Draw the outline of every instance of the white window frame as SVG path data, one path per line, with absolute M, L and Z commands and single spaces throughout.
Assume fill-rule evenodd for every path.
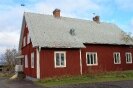
M 28 55 L 25 55 L 25 68 L 28 68 Z
M 27 44 L 31 43 L 30 42 L 29 32 L 27 35 Z
M 120 52 L 114 52 L 113 55 L 114 60 L 114 64 L 121 64 L 121 59 Z M 119 60 L 119 63 L 116 63 L 115 61 L 116 57 L 115 59 L 115 54 L 118 54 L 119 55 L 119 59 L 118 57 Z
M 26 36 L 24 36 L 23 39 L 23 47 L 26 46 Z
M 126 63 L 129 64 L 133 63 L 132 62 L 132 53 L 130 52 L 126 52 L 125 55 L 126 59 Z M 129 63 L 128 61 L 128 57 L 129 58 L 131 59 Z M 128 54 L 129 56 L 130 57 L 127 56 Z
M 34 52 L 32 52 L 31 55 L 31 68 L 34 68 L 34 59 L 35 61 L 34 56 Z
M 97 52 L 86 52 L 86 62 L 87 66 L 97 66 L 98 64 L 98 59 Z M 88 60 L 87 55 L 89 55 L 92 54 L 94 55 L 95 54 L 95 57 L 96 63 L 90 64 L 88 64 Z M 93 63 L 94 61 L 94 56 L 93 57 Z
M 55 51 L 54 54 L 54 60 L 55 68 L 61 68 L 66 67 L 66 52 L 64 51 Z M 59 59 L 60 63 L 59 61 L 60 65 L 58 65 L 60 66 L 56 65 L 56 54 L 59 53 Z M 64 65 L 61 65 L 61 54 L 64 54 Z

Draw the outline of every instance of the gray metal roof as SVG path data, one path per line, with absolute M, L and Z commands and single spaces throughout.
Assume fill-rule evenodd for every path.
M 128 45 L 132 45 L 133 43 L 132 41 L 126 42 L 123 40 L 122 39 L 122 31 L 120 28 L 113 24 L 109 23 L 105 23 L 103 22 L 97 23 L 93 21 L 77 19 L 73 18 L 69 18 L 65 17 L 55 18 L 54 16 L 50 15 L 39 14 L 31 13 L 27 13 L 27 11 L 24 15 L 27 26 L 28 24 L 29 34 L 30 35 L 32 42 L 33 46 L 47 47 L 66 48 L 74 48 L 85 47 L 83 43 L 103 44 L 115 44 L 122 45 L 120 44 Z M 74 30 L 74 34 L 73 36 L 70 32 L 70 30 Z

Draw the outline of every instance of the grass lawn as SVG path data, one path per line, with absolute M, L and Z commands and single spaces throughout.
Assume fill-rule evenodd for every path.
M 42 85 L 46 87 L 55 86 L 62 85 L 75 84 L 84 83 L 88 83 L 103 82 L 113 81 L 128 80 L 133 80 L 133 70 L 131 71 L 127 71 L 111 72 L 107 73 L 95 74 L 90 75 L 89 73 L 89 75 L 75 76 L 66 76 L 58 77 L 48 78 L 41 80 L 36 81 L 37 84 Z

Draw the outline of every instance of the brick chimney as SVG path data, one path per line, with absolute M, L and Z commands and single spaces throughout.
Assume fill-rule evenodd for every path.
M 60 17 L 60 9 L 55 9 L 53 12 L 53 16 L 56 17 Z
M 100 23 L 100 17 L 99 16 L 95 16 L 94 18 L 93 16 L 93 21 L 97 22 L 95 23 Z

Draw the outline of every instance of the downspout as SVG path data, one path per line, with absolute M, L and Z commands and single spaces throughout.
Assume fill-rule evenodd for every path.
M 80 73 L 82 76 L 82 58 L 81 53 L 81 49 L 79 50 L 80 54 Z
M 36 71 L 37 75 L 37 79 L 40 79 L 40 55 L 41 47 L 37 47 L 36 49 L 37 57 L 37 73 Z

